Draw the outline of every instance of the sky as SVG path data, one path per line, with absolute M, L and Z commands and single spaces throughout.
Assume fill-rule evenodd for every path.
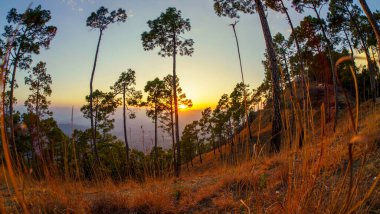
M 85 103 L 85 96 L 89 94 L 89 84 L 98 36 L 99 32 L 86 27 L 86 20 L 90 13 L 97 10 L 100 6 L 104 6 L 110 10 L 121 8 L 127 10 L 128 18 L 125 23 L 111 25 L 103 34 L 94 80 L 94 88 L 106 91 L 117 80 L 120 73 L 130 68 L 136 71 L 137 84 L 136 88 L 142 90 L 147 82 L 157 77 L 161 78 L 172 72 L 172 59 L 162 57 L 157 54 L 159 50 L 147 51 L 142 50 L 141 34 L 149 29 L 146 22 L 156 18 L 169 7 L 175 7 L 182 11 L 182 17 L 190 19 L 192 30 L 181 36 L 195 40 L 193 57 L 177 57 L 177 74 L 180 79 L 180 83 L 188 98 L 192 99 L 195 109 L 201 109 L 215 106 L 223 93 L 230 93 L 236 84 L 241 81 L 240 70 L 234 35 L 232 29 L 229 25 L 234 21 L 224 17 L 218 17 L 213 11 L 213 0 L 34 0 L 31 7 L 42 5 L 42 9 L 50 9 L 52 18 L 49 24 L 57 26 L 58 31 L 48 50 L 42 50 L 40 55 L 33 55 L 33 67 L 41 60 L 47 63 L 47 71 L 53 78 L 51 103 L 53 107 L 74 106 L 78 108 Z M 264 76 L 264 71 L 262 63 L 265 44 L 258 15 L 253 15 L 242 15 L 237 27 L 243 66 L 246 83 L 255 88 L 260 84 Z M 26 9 L 31 1 L 25 0 L 0 0 L 0 29 L 4 29 L 6 13 L 14 7 L 20 12 Z M 290 31 L 284 15 L 269 11 L 268 18 L 272 35 L 280 32 L 288 36 Z M 28 94 L 28 88 L 23 85 L 26 71 L 19 71 L 17 78 L 20 87 L 15 90 L 15 95 L 18 100 L 18 105 L 22 105 Z M 290 14 L 295 24 L 304 18 L 290 7 Z M 369 7 L 374 10 L 380 9 L 380 0 L 368 0 Z

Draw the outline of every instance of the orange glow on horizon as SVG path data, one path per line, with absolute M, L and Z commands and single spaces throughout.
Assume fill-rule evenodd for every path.
M 185 104 L 180 104 L 179 106 L 178 104 L 178 109 L 183 111 L 184 110 L 190 109 L 187 107 L 189 106 L 183 105 Z

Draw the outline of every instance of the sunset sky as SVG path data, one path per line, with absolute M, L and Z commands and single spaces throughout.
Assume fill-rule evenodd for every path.
M 33 56 L 33 66 L 40 60 L 46 61 L 48 70 L 53 79 L 52 106 L 82 106 L 85 101 L 84 97 L 89 93 L 89 83 L 98 35 L 98 31 L 90 30 L 86 25 L 86 20 L 92 11 L 96 11 L 101 5 L 111 10 L 121 7 L 127 11 L 128 17 L 126 23 L 112 25 L 105 31 L 100 48 L 97 68 L 94 81 L 94 88 L 106 91 L 117 79 L 121 72 L 131 68 L 136 71 L 137 81 L 136 89 L 143 89 L 147 81 L 152 80 L 156 77 L 161 78 L 172 72 L 172 58 L 161 58 L 157 53 L 158 49 L 151 51 L 144 51 L 141 42 L 141 33 L 148 30 L 146 22 L 156 18 L 168 7 L 175 7 L 182 11 L 183 18 L 189 18 L 192 26 L 191 31 L 182 37 L 193 38 L 195 51 L 192 57 L 178 57 L 177 66 L 180 83 L 189 98 L 193 99 L 194 109 L 201 109 L 210 106 L 215 106 L 220 97 L 224 93 L 230 93 L 236 84 L 241 81 L 235 41 L 232 29 L 229 25 L 234 20 L 218 17 L 213 11 L 213 0 L 101 0 L 35 0 L 32 7 L 41 4 L 43 8 L 51 11 L 52 19 L 49 24 L 57 26 L 58 30 L 49 50 L 43 50 L 39 56 Z M 243 15 L 237 27 L 237 31 L 240 41 L 242 58 L 246 82 L 253 88 L 257 87 L 263 79 L 263 67 L 261 63 L 265 47 L 258 15 Z M 3 31 L 7 12 L 14 7 L 20 12 L 26 9 L 30 2 L 25 0 L 1 0 L 0 5 L 0 27 Z M 278 32 L 289 35 L 289 27 L 283 15 L 278 13 L 269 12 L 268 20 L 270 24 L 272 35 Z M 23 104 L 29 91 L 24 85 L 25 71 L 20 71 L 17 75 L 20 88 L 16 89 L 16 96 L 19 106 Z M 304 16 L 297 13 L 290 7 L 290 13 L 296 25 Z M 380 0 L 367 0 L 372 10 L 380 9 Z

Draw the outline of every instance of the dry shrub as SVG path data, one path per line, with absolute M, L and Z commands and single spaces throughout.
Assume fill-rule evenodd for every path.
M 220 213 L 236 212 L 241 211 L 241 206 L 239 202 L 235 200 L 231 192 L 223 192 L 216 197 L 212 199 L 212 203 L 214 204 L 216 213 L 217 212 Z
M 181 208 L 180 212 L 185 212 L 197 210 L 201 210 L 205 208 L 208 208 L 212 206 L 212 198 L 213 198 L 218 195 L 221 189 L 221 184 L 222 183 L 218 182 L 214 184 L 212 184 L 199 186 L 195 189 L 187 188 L 183 188 L 180 199 L 179 204 L 180 209 Z
M 150 189 L 142 189 L 142 190 L 132 195 L 130 195 L 130 199 L 129 203 L 131 207 L 134 212 L 149 213 L 174 213 L 175 211 L 174 201 L 169 192 L 164 189 L 158 189 L 154 190 Z
M 25 192 L 25 198 L 28 203 L 30 209 L 32 213 L 87 213 L 88 204 L 83 199 L 81 192 L 81 183 L 69 183 L 63 182 L 59 180 L 54 180 L 50 179 L 48 183 L 42 182 L 33 185 L 38 187 L 29 187 Z
M 127 198 L 119 194 L 109 193 L 105 193 L 100 196 L 96 197 L 95 198 L 95 199 L 91 201 L 91 209 L 90 207 L 91 213 L 116 213 L 114 214 L 123 213 L 128 213 L 132 211 L 129 207 L 127 202 Z

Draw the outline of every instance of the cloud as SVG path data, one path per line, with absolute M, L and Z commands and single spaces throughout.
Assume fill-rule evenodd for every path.
M 129 10 L 128 9 L 127 14 L 129 18 L 135 17 L 134 16 L 133 10 Z
M 60 1 L 70 7 L 73 11 L 83 12 L 84 11 L 83 6 L 87 5 L 88 4 L 94 4 L 95 2 L 95 0 L 62 0 Z

